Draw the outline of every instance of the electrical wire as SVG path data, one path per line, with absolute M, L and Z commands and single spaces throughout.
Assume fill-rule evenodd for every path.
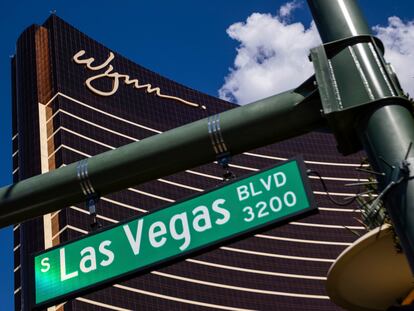
M 327 194 L 328 199 L 333 203 L 339 206 L 348 206 L 355 202 L 355 201 L 357 197 L 355 194 L 355 196 L 351 198 L 345 199 L 341 202 L 332 197 L 328 190 L 325 182 L 319 172 L 309 169 L 307 171 L 308 176 L 309 175 L 314 175 L 318 177 L 321 182 L 322 186 L 324 190 Z

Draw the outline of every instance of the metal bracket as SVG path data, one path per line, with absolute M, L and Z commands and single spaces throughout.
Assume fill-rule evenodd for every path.
M 223 175 L 223 181 L 228 181 L 232 179 L 236 178 L 236 175 L 230 170 L 229 165 L 231 158 L 230 153 L 222 153 L 217 159 L 218 163 L 223 169 L 225 171 Z
M 380 156 L 379 159 L 392 171 L 388 174 L 389 178 L 388 177 L 387 183 L 398 184 L 405 180 L 408 180 L 414 178 L 414 175 L 411 175 L 414 168 L 414 157 L 409 157 L 413 144 L 414 143 L 410 142 L 403 160 L 394 164 L 393 165 L 384 160 L 384 158 Z
M 390 73 L 383 58 L 383 45 L 378 38 L 368 35 L 360 35 L 327 43 L 312 49 L 310 56 L 315 70 L 315 74 L 324 114 L 337 139 L 339 151 L 345 155 L 361 150 L 361 147 L 356 130 L 361 121 L 361 117 L 370 109 L 375 109 L 390 102 L 408 107 L 409 103 L 398 84 Z M 376 83 L 380 83 L 383 87 L 384 93 L 378 93 L 375 87 Z M 375 76 L 365 67 L 369 66 L 374 71 Z M 360 55 L 369 54 L 369 61 Z M 349 88 L 352 80 L 352 90 Z
M 90 214 L 91 220 L 91 225 L 92 231 L 102 226 L 97 222 L 96 210 L 96 206 L 99 200 L 99 196 L 96 192 L 89 178 L 88 171 L 88 159 L 84 159 L 79 161 L 77 167 L 77 175 L 80 185 L 82 191 L 86 198 L 86 206 Z
M 411 171 L 409 166 L 413 166 L 414 162 L 414 158 L 406 158 L 398 163 L 394 165 L 390 164 L 381 158 L 380 158 L 391 170 L 390 178 L 387 182 L 387 186 L 383 189 L 371 204 L 365 208 L 365 212 L 362 213 L 363 221 L 372 229 L 378 225 L 376 221 L 378 217 L 380 212 L 380 208 L 379 203 L 385 196 L 389 191 L 402 182 L 409 179 L 414 177 L 414 176 L 410 176 Z M 412 144 L 410 144 L 407 154 L 407 156 L 411 148 Z M 382 218 L 381 226 L 382 224 L 385 219 L 386 218 Z
M 92 231 L 96 230 L 96 229 L 101 227 L 101 225 L 98 221 L 97 219 L 96 206 L 99 200 L 99 196 L 89 196 L 86 201 L 86 205 L 90 214 L 91 220 L 91 224 L 90 224 Z
M 394 182 L 396 185 L 404 180 L 406 180 L 414 178 L 414 175 L 412 175 L 414 167 L 414 158 L 410 157 L 401 161 L 398 165 L 393 165 L 393 170 L 391 174 L 391 182 Z
M 375 36 L 369 35 L 358 35 L 350 37 L 344 38 L 340 40 L 332 41 L 322 45 L 327 53 L 328 59 L 333 57 L 342 50 L 346 48 L 351 45 L 354 45 L 360 43 L 372 43 L 376 45 L 383 55 L 384 53 L 384 46 L 381 40 Z

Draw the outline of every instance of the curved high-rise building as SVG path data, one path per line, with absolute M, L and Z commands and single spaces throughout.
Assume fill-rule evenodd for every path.
M 13 177 L 15 182 L 171 129 L 179 126 L 235 107 L 235 105 L 207 95 L 174 82 L 134 63 L 85 35 L 53 14 L 42 26 L 32 26 L 25 30 L 18 40 L 16 54 L 12 61 L 13 96 Z M 330 266 L 341 252 L 366 230 L 358 221 L 359 215 L 355 205 L 337 206 L 331 202 L 317 177 L 311 176 L 311 184 L 319 209 L 319 213 L 272 229 L 131 279 L 62 303 L 51 308 L 57 310 L 313 310 L 339 310 L 330 300 L 325 291 L 326 276 Z M 335 139 L 330 133 L 319 131 L 234 156 L 229 164 L 232 172 L 239 177 L 302 154 L 308 168 L 318 171 L 323 177 L 333 197 L 340 200 L 353 195 L 358 189 L 343 186 L 347 183 L 359 182 L 361 175 L 356 171 L 364 154 L 355 154 L 344 158 L 337 152 Z M 101 197 L 97 208 L 98 220 L 103 227 L 157 208 L 222 184 L 224 170 L 216 163 L 211 163 Z M 19 310 L 30 293 L 28 262 L 30 254 L 59 244 L 89 233 L 91 229 L 91 219 L 84 204 L 63 207 L 58 211 L 14 226 L 15 251 L 15 307 Z

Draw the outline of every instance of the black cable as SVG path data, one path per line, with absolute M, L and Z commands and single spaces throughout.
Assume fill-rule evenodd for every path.
M 324 190 L 327 194 L 328 199 L 335 204 L 339 206 L 346 206 L 350 205 L 356 200 L 357 196 L 350 198 L 349 198 L 345 200 L 344 198 L 343 202 L 338 201 L 331 196 L 327 188 L 326 184 L 323 179 L 321 175 L 316 171 L 308 169 L 307 172 L 308 176 L 312 174 L 318 177 L 321 182 L 322 185 Z

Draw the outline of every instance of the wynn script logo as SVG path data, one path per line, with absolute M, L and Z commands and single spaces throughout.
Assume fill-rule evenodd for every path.
M 201 105 L 183 99 L 178 97 L 162 94 L 159 87 L 154 87 L 150 84 L 140 84 L 139 79 L 131 79 L 129 75 L 123 74 L 116 72 L 111 64 L 112 61 L 115 57 L 111 51 L 108 57 L 102 64 L 96 65 L 92 64 L 96 61 L 93 57 L 81 59 L 81 57 L 85 55 L 85 50 L 79 50 L 73 57 L 74 62 L 81 65 L 86 65 L 86 68 L 92 71 L 99 71 L 105 68 L 105 71 L 89 78 L 85 82 L 87 87 L 93 92 L 101 96 L 113 96 L 118 90 L 120 82 L 121 80 L 127 85 L 132 85 L 133 88 L 138 89 L 144 89 L 148 93 L 155 93 L 159 97 L 174 100 L 189 106 L 203 108 L 201 109 L 206 109 L 205 105 Z M 100 79 L 112 79 L 112 89 L 108 91 L 99 90 L 91 83 Z

